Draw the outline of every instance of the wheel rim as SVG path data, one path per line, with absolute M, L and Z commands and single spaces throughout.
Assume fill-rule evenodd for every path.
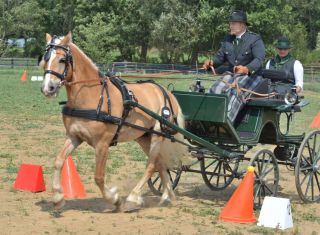
M 163 186 L 161 180 L 160 175 L 158 172 L 154 174 L 153 175 L 148 181 L 148 185 L 151 191 L 156 195 L 162 195 L 163 191 Z M 168 170 L 169 177 L 172 184 L 173 191 L 176 188 L 180 179 L 181 173 L 182 172 L 181 169 L 177 169 L 179 170 Z
M 201 159 L 200 163 L 201 167 L 201 173 L 204 181 L 208 187 L 212 190 L 221 190 L 225 188 L 231 183 L 234 178 L 238 168 L 239 164 L 239 158 L 227 159 L 223 159 L 222 157 L 220 158 L 205 158 Z
M 265 196 L 276 196 L 278 188 L 279 178 L 279 170 L 278 166 L 277 161 L 273 153 L 269 150 L 264 149 L 257 152 L 254 156 L 250 161 L 249 165 L 254 166 L 254 173 L 255 177 L 254 182 L 254 204 L 255 208 L 261 207 L 263 200 Z
M 299 149 L 295 172 L 296 180 L 296 187 L 299 195 L 301 199 L 305 202 L 315 202 L 320 201 L 320 155 L 319 151 L 320 145 L 320 131 L 317 130 L 312 132 L 307 136 L 306 136 L 301 145 Z

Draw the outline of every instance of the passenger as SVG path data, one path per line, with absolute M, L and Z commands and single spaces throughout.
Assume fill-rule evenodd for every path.
M 292 46 L 288 38 L 282 36 L 278 40 L 276 44 L 277 51 L 278 53 L 275 57 L 268 61 L 266 65 L 266 69 L 273 69 L 278 70 L 285 71 L 290 74 L 289 75 L 289 76 L 292 80 L 292 84 L 295 84 L 297 93 L 301 92 L 303 88 L 303 82 L 304 70 L 302 65 L 300 61 L 296 60 L 290 53 Z
M 245 12 L 240 10 L 237 10 L 232 12 L 230 16 L 229 21 L 230 34 L 226 36 L 221 44 L 220 48 L 212 60 L 208 60 L 204 62 L 203 68 L 207 70 L 211 70 L 211 67 L 215 68 L 217 73 L 221 74 L 227 71 L 237 73 L 239 74 L 252 75 L 258 72 L 262 68 L 265 57 L 265 49 L 264 44 L 261 38 L 258 34 L 248 31 L 247 27 L 249 24 L 247 21 L 247 16 Z

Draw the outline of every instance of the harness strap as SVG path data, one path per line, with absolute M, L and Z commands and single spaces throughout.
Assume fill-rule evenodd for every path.
M 163 94 L 165 107 L 167 107 L 167 103 L 168 101 L 169 105 L 174 122 L 177 126 L 177 118 L 174 112 L 171 100 L 168 94 L 164 88 L 163 87 L 152 80 L 143 81 L 141 80 L 136 82 L 139 84 L 144 83 L 151 83 L 155 85 L 161 90 L 162 94 Z M 164 123 L 160 121 L 160 127 L 163 132 L 165 132 L 169 134 L 175 134 L 178 132 L 170 128 L 167 128 L 167 126 L 162 124 Z
M 111 123 L 117 125 L 118 125 L 121 123 L 122 119 L 114 116 L 109 115 L 108 113 L 102 112 L 97 113 L 97 111 L 92 109 L 80 109 L 70 108 L 66 106 L 64 106 L 62 110 L 62 113 L 65 115 L 76 117 L 78 117 L 93 120 L 98 121 Z
M 119 126 L 120 124 L 124 125 L 143 131 L 143 132 L 155 134 L 169 139 L 173 142 L 178 142 L 188 146 L 190 146 L 181 141 L 175 139 L 174 136 L 167 133 L 160 132 L 153 129 L 151 129 L 139 126 L 125 121 L 121 118 L 116 117 L 112 116 L 105 112 L 101 112 L 97 114 L 96 110 L 90 109 L 77 109 L 64 106 L 62 109 L 62 113 L 65 115 L 69 116 L 82 118 L 97 121 L 109 123 L 114 124 Z
M 126 100 L 131 100 L 131 97 L 127 88 L 122 80 L 116 77 L 110 77 L 111 82 L 118 88 L 121 93 L 123 99 L 123 103 Z M 127 118 L 129 113 L 131 109 L 129 106 L 125 106 L 125 105 L 123 106 L 124 110 L 123 111 L 121 120 L 119 124 L 116 132 L 114 136 L 112 141 L 112 145 L 117 145 L 117 140 L 121 129 L 124 123 L 126 118 Z

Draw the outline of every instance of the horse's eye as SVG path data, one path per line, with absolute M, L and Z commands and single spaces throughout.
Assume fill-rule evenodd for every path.
M 66 59 L 65 58 L 61 58 L 59 61 L 59 63 L 65 63 L 66 61 Z

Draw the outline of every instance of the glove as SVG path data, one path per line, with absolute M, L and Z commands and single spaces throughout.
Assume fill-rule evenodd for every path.
M 206 60 L 203 65 L 202 68 L 206 70 L 210 70 L 211 68 L 212 66 L 213 68 L 213 61 L 211 60 Z
M 243 74 L 247 75 L 249 74 L 249 70 L 248 67 L 240 65 L 239 66 L 235 66 L 234 69 L 234 73 L 239 74 Z

